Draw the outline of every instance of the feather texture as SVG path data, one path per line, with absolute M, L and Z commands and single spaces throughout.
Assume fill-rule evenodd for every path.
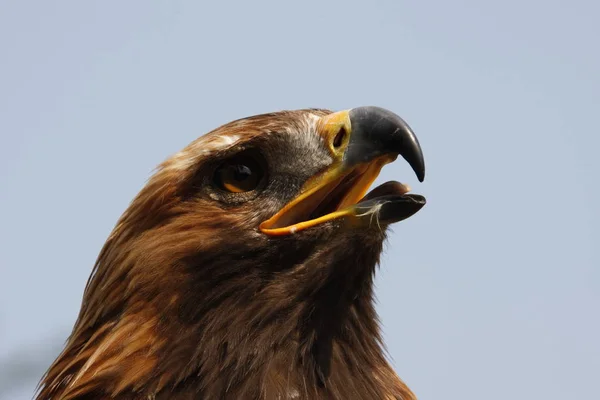
M 64 349 L 43 378 L 37 399 L 408 399 L 416 398 L 386 361 L 373 302 L 373 277 L 386 234 L 379 229 L 359 230 L 342 229 L 334 222 L 292 236 L 274 239 L 261 234 L 256 227 L 290 200 L 303 182 L 331 162 L 317 134 L 315 121 L 328 110 L 302 110 L 262 115 L 232 122 L 202 137 L 163 163 L 124 213 L 101 250 L 84 294 L 80 314 Z M 245 148 L 257 148 L 267 156 L 272 183 L 263 195 L 242 202 L 219 199 L 209 185 L 211 168 L 232 153 Z

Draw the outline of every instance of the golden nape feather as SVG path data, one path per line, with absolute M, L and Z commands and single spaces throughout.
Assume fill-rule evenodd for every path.
M 361 107 L 340 112 L 312 109 L 265 114 L 234 121 L 204 135 L 160 165 L 158 169 L 123 214 L 101 250 L 84 293 L 80 313 L 64 349 L 42 379 L 37 399 L 410 399 L 416 397 L 398 377 L 385 358 L 373 300 L 373 280 L 388 225 L 414 215 L 425 203 L 424 197 L 410 193 L 407 185 L 390 181 L 367 192 L 383 166 L 402 155 L 422 182 L 425 170 L 420 144 L 409 126 L 399 116 L 378 107 Z

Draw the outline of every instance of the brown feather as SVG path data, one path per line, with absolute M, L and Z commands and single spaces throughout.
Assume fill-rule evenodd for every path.
M 385 236 L 383 232 L 340 231 L 334 223 L 291 237 L 274 240 L 261 235 L 255 227 L 289 200 L 294 191 L 287 186 L 269 199 L 257 199 L 239 204 L 222 204 L 203 191 L 202 176 L 211 163 L 239 147 L 256 146 L 276 157 L 294 157 L 306 136 L 314 132 L 310 117 L 328 114 L 323 110 L 305 110 L 262 115 L 232 122 L 200 138 L 162 164 L 122 216 L 101 251 L 85 291 L 80 314 L 64 350 L 44 376 L 37 399 L 292 399 L 411 399 L 415 398 L 386 361 L 373 302 L 373 276 Z M 323 166 L 310 163 L 306 155 L 301 159 L 313 169 L 305 174 L 317 172 Z M 227 147 L 223 138 L 232 138 L 236 145 Z M 305 175 L 296 177 L 300 184 Z

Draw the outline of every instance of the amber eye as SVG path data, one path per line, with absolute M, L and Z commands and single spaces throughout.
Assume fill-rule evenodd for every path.
M 260 162 L 254 157 L 247 155 L 240 155 L 226 161 L 216 169 L 214 177 L 214 183 L 221 189 L 233 193 L 238 193 L 252 191 L 259 185 L 264 175 L 263 169 Z

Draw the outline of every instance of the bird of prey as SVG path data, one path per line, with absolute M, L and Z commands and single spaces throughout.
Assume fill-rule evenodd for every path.
M 100 252 L 84 293 L 80 313 L 64 349 L 41 380 L 36 399 L 274 399 L 416 399 L 386 360 L 374 304 L 373 281 L 388 226 L 416 214 L 426 202 L 423 196 L 408 193 L 409 187 L 399 182 L 387 182 L 366 193 L 384 165 L 402 155 L 422 182 L 425 172 L 422 150 L 411 128 L 397 115 L 385 109 L 368 106 L 337 112 L 317 108 L 264 114 L 230 122 L 202 136 L 161 164 L 121 217 Z

